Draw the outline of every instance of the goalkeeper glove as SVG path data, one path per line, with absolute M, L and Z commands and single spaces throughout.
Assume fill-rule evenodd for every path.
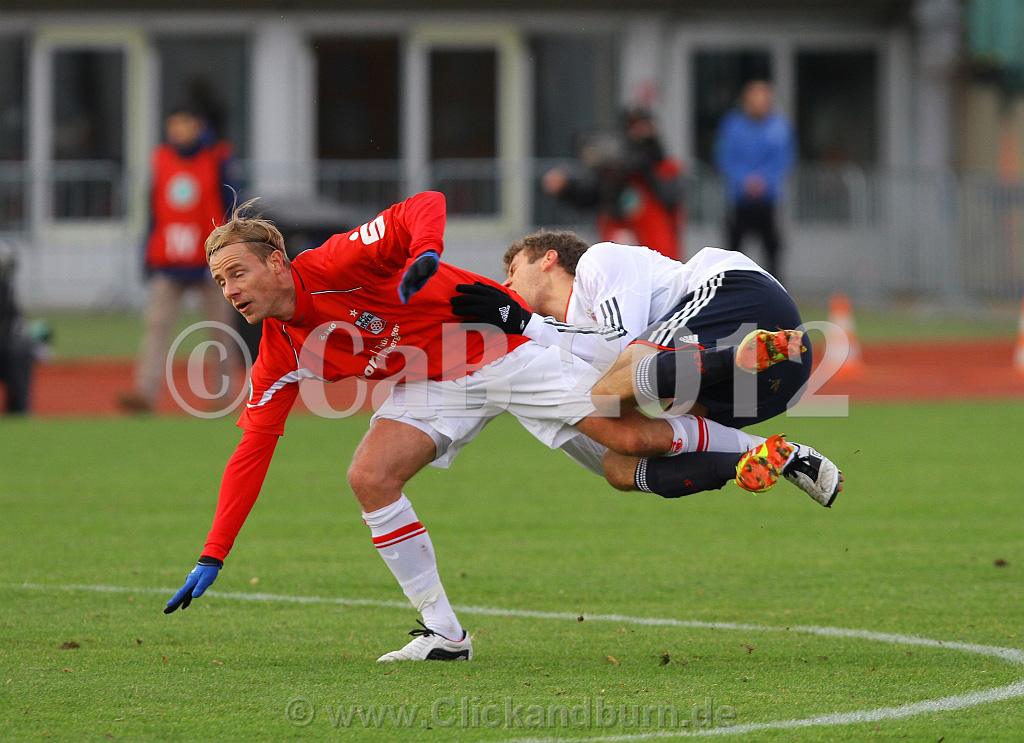
M 424 286 L 437 270 L 439 265 L 439 254 L 434 251 L 427 251 L 415 258 L 405 271 L 398 290 L 400 299 L 403 304 L 408 303 L 409 299 Z
M 498 288 L 479 282 L 472 284 L 459 284 L 455 288 L 460 293 L 450 298 L 453 314 L 476 321 L 496 326 L 507 334 L 522 334 L 533 313 L 522 306 L 507 293 Z
M 204 555 L 200 557 L 196 566 L 187 577 L 184 585 L 167 603 L 164 613 L 169 614 L 179 608 L 185 609 L 189 606 L 193 598 L 199 598 L 215 580 L 223 564 L 222 560 Z

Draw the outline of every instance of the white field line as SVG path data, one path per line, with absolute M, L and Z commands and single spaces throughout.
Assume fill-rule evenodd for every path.
M 587 737 L 536 737 L 511 739 L 504 743 L 619 743 L 687 737 L 736 735 L 763 730 L 845 725 L 911 717 L 919 714 L 959 710 L 982 704 L 1007 700 L 1024 696 L 1024 678 L 1011 684 L 982 691 L 889 707 L 830 714 L 807 718 L 745 724 L 694 731 L 657 731 L 634 734 Z M 625 624 L 719 630 L 740 630 L 762 632 L 789 632 L 945 649 L 997 658 L 1019 665 L 1024 665 L 1024 650 L 960 642 L 947 642 L 914 636 L 821 626 L 800 626 L 778 627 L 754 624 L 639 617 L 613 614 L 585 615 L 587 621 L 611 622 Z M 409 609 L 408 601 L 395 601 L 212 591 L 204 594 L 216 598 L 252 601 L 342 605 Z M 12 589 L 172 595 L 176 589 L 137 588 L 101 585 L 54 585 L 22 583 L 2 585 Z M 580 615 L 573 613 L 463 606 L 455 608 L 459 613 L 468 614 L 576 621 Z

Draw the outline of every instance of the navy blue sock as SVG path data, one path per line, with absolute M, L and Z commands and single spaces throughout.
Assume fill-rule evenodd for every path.
M 635 484 L 639 490 L 658 494 L 667 498 L 676 498 L 704 491 L 719 489 L 735 478 L 737 464 L 743 454 L 723 452 L 690 452 L 671 457 L 640 458 L 635 474 Z
M 726 379 L 731 379 L 735 373 L 735 348 L 730 346 L 708 349 L 699 349 L 693 346 L 685 346 L 679 349 L 662 351 L 644 358 L 638 363 L 636 375 L 636 387 L 644 395 L 650 398 L 664 398 L 697 399 L 702 384 L 714 384 Z

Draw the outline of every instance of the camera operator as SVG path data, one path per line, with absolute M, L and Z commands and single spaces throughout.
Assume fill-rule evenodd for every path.
M 601 240 L 649 247 L 673 259 L 684 259 L 680 233 L 683 225 L 683 187 L 681 162 L 667 157 L 658 138 L 656 125 L 649 110 L 637 107 L 625 112 L 621 134 L 593 133 L 581 138 L 578 157 L 581 167 L 577 173 L 565 168 L 553 168 L 542 178 L 542 186 L 547 193 L 577 208 L 597 208 L 597 227 Z
M 6 391 L 6 403 L 1 411 L 10 414 L 28 414 L 31 383 L 39 342 L 27 333 L 14 296 L 14 272 L 17 265 L 13 251 L 6 245 L 0 243 L 0 382 Z

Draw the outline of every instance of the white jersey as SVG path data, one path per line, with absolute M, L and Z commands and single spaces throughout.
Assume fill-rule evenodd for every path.
M 564 344 L 563 334 L 573 334 L 571 351 L 575 355 L 591 360 L 617 357 L 623 348 L 651 325 L 665 316 L 688 295 L 709 279 L 726 271 L 752 271 L 771 275 L 743 253 L 710 247 L 705 247 L 685 263 L 672 260 L 649 248 L 604 242 L 593 245 L 579 258 L 564 323 L 548 318 L 532 317 L 523 334 L 546 346 Z

